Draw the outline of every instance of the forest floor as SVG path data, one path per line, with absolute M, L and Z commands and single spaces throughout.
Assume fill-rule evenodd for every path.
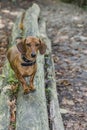
M 55 65 L 56 82 L 57 84 L 58 97 L 62 115 L 65 130 L 87 130 L 87 57 L 87 26 L 87 12 L 74 5 L 66 4 L 49 0 L 48 1 L 47 3 L 43 1 L 42 3 L 40 0 L 36 0 L 36 1 L 40 6 L 42 10 L 42 14 L 47 20 L 47 33 L 52 42 L 52 49 L 53 57 Z M 7 41 L 7 37 L 11 34 L 12 27 L 19 12 L 21 12 L 21 9 L 27 9 L 32 0 L 27 0 L 23 1 L 19 0 L 21 2 L 14 4 L 14 3 L 3 0 L 3 2 L 0 2 L 0 9 L 1 7 L 0 14 L 0 74 L 2 70 L 2 67 L 6 58 L 6 52 L 8 43 L 5 41 Z

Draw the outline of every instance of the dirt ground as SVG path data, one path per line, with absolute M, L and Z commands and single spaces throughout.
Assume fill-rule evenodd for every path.
M 35 2 L 39 4 L 42 10 L 42 16 L 46 18 L 47 24 L 47 33 L 52 42 L 52 50 L 55 67 L 56 81 L 57 85 L 58 97 L 59 101 L 64 124 L 65 130 L 87 130 L 87 57 L 87 26 L 87 12 L 81 9 L 76 6 L 48 0 L 47 3 L 41 2 L 40 0 L 36 0 Z M 7 38 L 11 33 L 12 27 L 19 12 L 21 12 L 21 9 L 27 9 L 30 4 L 34 1 L 30 0 L 26 0 L 21 2 L 21 0 L 18 1 L 20 2 L 14 3 L 3 0 L 3 2 L 0 2 L 0 9 L 1 7 L 0 14 L 0 74 L 2 70 L 2 67 L 6 58 L 6 53 L 8 44 L 7 39 Z

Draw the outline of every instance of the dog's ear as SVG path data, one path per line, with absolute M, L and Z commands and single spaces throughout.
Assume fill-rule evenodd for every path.
M 44 54 L 46 51 L 47 46 L 46 45 L 41 39 L 39 39 L 40 45 L 39 49 L 40 53 L 40 54 Z
M 16 38 L 17 46 L 18 50 L 23 54 L 25 54 L 26 51 L 25 48 L 24 44 L 25 42 L 27 40 L 20 37 L 18 38 Z

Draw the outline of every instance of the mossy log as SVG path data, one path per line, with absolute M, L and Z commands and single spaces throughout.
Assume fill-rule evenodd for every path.
M 5 83 L 4 80 L 6 74 L 4 72 L 3 75 L 0 75 L 0 130 L 8 130 L 8 128 L 10 121 L 9 116 L 10 118 L 10 113 L 9 108 L 7 104 L 7 101 L 9 97 L 8 98 L 8 94 L 7 96 L 5 89 L 6 91 L 6 83 L 5 85 L 6 81 Z M 6 71 L 5 68 L 4 70 Z M 5 74 L 5 75 L 4 76 L 4 74 Z
M 50 118 L 49 125 L 51 130 L 64 130 L 63 122 L 61 116 L 59 105 L 57 94 L 56 85 L 55 76 L 54 61 L 53 63 L 52 53 L 51 42 L 49 38 L 47 37 L 46 30 L 46 22 L 42 19 L 40 23 L 40 33 L 41 33 L 46 44 L 48 49 L 47 50 L 45 57 L 45 77 L 47 81 L 46 80 L 46 85 L 47 97 L 49 105 L 48 107 L 49 111 L 48 109 L 49 113 L 49 120 Z
M 18 94 L 17 104 L 16 121 L 16 130 L 49 130 L 48 122 L 48 118 L 46 102 L 45 92 L 44 77 L 44 56 L 42 56 L 39 54 L 38 53 L 37 61 L 37 65 L 38 67 L 36 75 L 34 81 L 34 83 L 36 87 L 36 92 L 28 94 L 29 95 L 23 95 L 23 91 L 21 87 L 20 90 Z M 40 35 L 38 25 L 38 21 L 39 17 L 40 9 L 37 4 L 33 4 L 33 6 L 26 11 L 24 21 L 23 19 L 24 31 L 24 37 L 29 36 L 36 36 L 40 37 Z
M 48 48 L 46 53 L 45 60 L 43 55 L 38 54 L 37 61 L 37 66 L 38 66 L 36 75 L 34 81 L 34 83 L 36 87 L 36 91 L 27 95 L 24 95 L 23 92 L 22 86 L 20 86 L 20 91 L 19 89 L 17 100 L 16 119 L 16 130 L 64 130 L 64 129 L 61 116 L 60 114 L 58 101 L 57 98 L 56 84 L 55 82 L 54 69 L 53 60 L 51 56 L 51 43 L 46 34 L 46 25 L 43 19 L 41 19 L 40 14 L 40 9 L 37 4 L 32 4 L 34 5 L 25 12 L 24 9 L 17 19 L 15 24 L 14 25 L 12 33 L 11 41 L 11 45 L 13 45 L 17 43 L 15 41 L 17 37 L 37 36 L 43 39 L 47 45 Z M 7 80 L 10 75 L 11 67 L 10 69 L 9 65 L 7 60 L 5 66 L 3 69 L 3 73 L 1 77 L 0 84 L 0 91 L 1 89 L 0 98 L 0 130 L 8 130 L 8 129 L 10 122 L 10 114 L 8 104 L 7 106 L 7 101 L 9 97 L 4 88 L 7 86 Z M 49 96 L 49 109 L 47 112 L 47 101 L 45 93 L 45 77 L 48 78 L 46 79 L 48 82 L 46 84 L 47 89 L 46 92 Z M 20 30 L 19 26 L 20 26 L 21 19 L 23 15 L 24 13 L 25 15 L 23 22 L 24 27 L 24 31 Z M 46 76 L 45 76 L 44 69 L 44 63 L 45 65 Z M 16 79 L 13 76 L 14 80 Z M 26 80 L 27 80 L 28 83 L 28 77 Z M 49 114 L 49 118 L 48 117 Z
M 13 74 L 11 69 L 7 60 L 6 59 L 5 65 L 4 65 L 2 74 L 0 76 L 0 130 L 7 130 L 9 129 L 10 121 L 10 108 L 7 102 L 9 101 L 9 96 L 8 89 L 10 89 L 9 82 L 10 81 L 15 80 L 14 77 L 12 77 Z M 10 45 L 16 44 L 15 43 L 15 41 L 16 37 L 21 35 L 21 31 L 18 27 L 18 23 L 20 23 L 22 15 L 22 13 L 20 13 L 16 21 L 16 26 L 14 26 L 13 33 L 12 33 L 14 37 L 12 37 L 12 41 Z

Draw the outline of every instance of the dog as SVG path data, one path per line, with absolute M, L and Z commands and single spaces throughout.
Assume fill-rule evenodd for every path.
M 8 49 L 7 53 L 7 57 L 11 67 L 13 69 L 18 80 L 22 85 L 23 86 L 24 94 L 28 94 L 31 91 L 35 91 L 34 83 L 33 85 L 35 75 L 37 70 L 36 57 L 37 59 L 38 49 L 41 55 L 45 53 L 46 51 L 47 46 L 46 46 L 44 42 L 38 38 L 33 36 L 27 36 L 29 37 L 22 39 L 24 38 L 20 38 L 22 37 L 16 39 L 17 44 Z M 26 82 L 25 77 L 30 77 L 30 78 L 29 87 Z

